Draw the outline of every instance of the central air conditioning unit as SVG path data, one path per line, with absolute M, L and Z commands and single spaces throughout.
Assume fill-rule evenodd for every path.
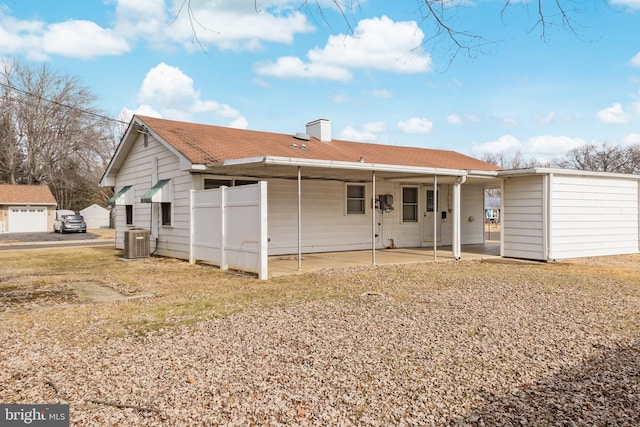
M 150 257 L 150 234 L 149 230 L 141 229 L 134 229 L 125 231 L 124 248 L 124 253 L 123 258 L 128 259 L 145 258 Z

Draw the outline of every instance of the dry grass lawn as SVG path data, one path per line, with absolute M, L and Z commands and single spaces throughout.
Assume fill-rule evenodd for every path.
M 519 425 L 520 421 L 541 425 L 630 425 L 640 421 L 640 344 L 640 255 L 594 258 L 550 264 L 509 261 L 448 261 L 327 271 L 260 281 L 252 277 L 167 258 L 123 261 L 119 250 L 95 248 L 0 251 L 0 338 L 5 345 L 0 353 L 0 398 L 1 402 L 46 403 L 61 401 L 72 403 L 72 420 L 79 425 L 284 424 L 295 425 L 332 424 L 355 425 Z M 22 362 L 40 357 L 49 370 L 54 358 L 78 352 L 89 360 L 100 353 L 105 365 L 76 367 L 73 382 L 62 372 L 17 376 Z M 174 388 L 155 394 L 149 390 L 167 385 L 143 370 L 143 365 L 168 362 L 169 354 L 153 356 L 164 345 L 176 354 L 191 348 L 182 358 L 193 362 L 188 367 L 171 360 L 172 372 L 185 376 L 191 391 Z M 573 370 L 591 360 L 589 366 L 609 365 L 611 351 L 625 352 L 624 373 L 608 372 L 598 382 L 607 389 L 591 393 L 594 384 L 581 381 L 576 385 L 559 375 Z M 131 349 L 137 354 L 152 353 L 127 375 L 152 384 L 140 395 L 135 388 L 120 389 L 115 380 L 121 373 L 105 366 L 122 364 L 119 355 L 105 356 L 106 348 Z M 70 292 L 73 282 L 98 282 L 134 298 L 111 303 L 91 303 Z M 87 400 L 87 382 L 97 383 L 96 369 L 111 394 L 100 399 L 118 402 L 122 407 Z M 556 382 L 582 388 L 576 401 L 567 402 L 564 411 L 534 393 L 548 393 L 561 400 L 574 395 Z M 28 347 L 42 339 L 56 345 L 58 356 Z M 191 335 L 199 340 L 219 340 L 199 350 L 188 343 Z M 67 393 L 47 391 L 46 382 L 68 387 Z M 357 372 L 335 364 L 347 360 L 359 367 Z M 437 361 L 438 367 L 426 372 L 420 369 Z M 386 399 L 393 410 L 375 406 Z M 460 353 L 472 341 L 471 356 Z M 308 371 L 323 362 L 325 371 Z M 270 340 L 259 353 L 261 339 Z M 336 384 L 336 372 L 343 372 L 340 382 Z M 267 371 L 270 376 L 253 385 Z M 215 358 L 207 352 L 221 349 Z M 405 335 L 394 332 L 407 327 Z

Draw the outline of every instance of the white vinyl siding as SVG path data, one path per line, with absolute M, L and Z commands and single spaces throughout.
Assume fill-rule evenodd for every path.
M 343 215 L 346 210 L 345 183 L 337 181 L 303 181 L 301 194 L 302 228 L 302 252 L 323 252 L 339 250 L 371 249 L 371 210 L 366 210 L 365 215 Z M 297 252 L 298 232 L 297 182 L 290 180 L 268 180 L 268 217 L 269 255 L 291 254 Z M 366 189 L 367 199 L 371 190 Z
M 460 220 L 461 234 L 461 244 L 480 244 L 484 243 L 484 225 L 483 221 L 484 211 L 484 187 L 474 185 L 466 184 L 461 186 L 460 208 L 461 216 Z
M 140 135 L 133 145 L 116 178 L 116 190 L 126 185 L 132 185 L 133 215 L 133 224 L 125 225 L 125 206 L 116 206 L 114 222 L 116 231 L 115 236 L 115 246 L 120 249 L 124 248 L 124 231 L 131 228 L 141 228 L 150 230 L 152 221 L 155 225 L 152 231 L 151 250 L 159 255 L 187 259 L 189 255 L 189 202 L 189 191 L 192 187 L 192 178 L 189 172 L 181 171 L 178 157 L 153 138 L 148 138 L 148 146 L 144 147 L 143 139 Z M 171 179 L 173 187 L 172 218 L 172 227 L 158 227 L 161 213 L 159 203 L 142 203 L 141 198 L 159 179 Z M 154 176 L 153 168 L 156 163 L 157 158 L 157 176 Z
M 607 178 L 553 175 L 551 186 L 552 190 L 551 225 L 553 258 L 560 259 L 578 257 L 634 253 L 638 252 L 638 181 L 632 180 Z
M 543 209 L 544 200 L 543 175 L 505 178 L 502 198 L 504 207 L 502 220 L 503 234 L 503 256 L 508 257 L 541 260 L 546 260 L 543 225 L 544 221 Z

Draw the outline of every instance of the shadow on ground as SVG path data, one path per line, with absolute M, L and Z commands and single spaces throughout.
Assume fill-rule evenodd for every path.
M 555 375 L 525 387 L 509 395 L 495 395 L 487 391 L 481 396 L 487 403 L 483 406 L 471 411 L 470 415 L 451 420 L 450 425 L 492 426 L 520 426 L 525 425 L 548 426 L 640 426 L 640 340 L 631 343 L 619 344 L 614 348 L 603 348 L 601 355 L 593 358 L 575 367 L 563 370 Z

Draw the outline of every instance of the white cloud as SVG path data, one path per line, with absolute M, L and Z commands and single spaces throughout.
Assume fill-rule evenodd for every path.
M 572 149 L 586 144 L 587 142 L 581 138 L 574 138 L 566 136 L 560 136 L 544 135 L 532 137 L 525 141 L 521 141 L 512 135 L 507 134 L 494 141 L 478 144 L 473 144 L 472 151 L 477 157 L 487 154 L 501 154 L 512 155 L 519 153 L 527 157 L 532 157 L 541 160 L 550 160 L 554 158 L 562 156 Z
M 309 24 L 305 15 L 285 1 L 277 1 L 261 2 L 230 0 L 215 0 L 212 5 L 210 1 L 191 1 L 189 10 L 183 6 L 181 11 L 165 30 L 165 35 L 191 49 L 198 48 L 200 44 L 204 46 L 215 45 L 222 49 L 241 50 L 259 50 L 264 42 L 268 42 L 289 44 L 293 42 L 295 34 L 313 31 L 313 26 Z M 175 1 L 176 8 L 183 5 L 183 1 Z
M 493 120 L 498 126 L 509 127 L 513 127 L 518 125 L 518 121 L 515 118 L 506 116 L 504 117 L 495 116 L 494 115 Z
M 120 37 L 111 30 L 103 28 L 91 21 L 79 20 L 70 20 L 57 23 L 47 24 L 41 21 L 25 20 L 18 20 L 0 13 L 0 54 L 23 54 L 32 60 L 44 61 L 48 59 L 50 55 L 58 55 L 86 59 L 98 56 L 113 55 L 119 55 L 129 51 L 130 47 L 125 39 Z
M 151 40 L 157 39 L 165 31 L 168 19 L 173 19 L 173 17 L 168 17 L 166 13 L 165 4 L 165 0 L 118 0 L 116 6 L 116 22 L 114 28 L 116 32 L 124 37 L 135 39 L 136 38 L 145 37 Z
M 157 111 L 164 117 L 181 120 L 193 120 L 193 114 L 211 113 L 218 118 L 231 119 L 229 123 L 233 127 L 247 128 L 248 122 L 239 111 L 226 104 L 211 100 L 202 99 L 199 91 L 195 89 L 193 79 L 185 74 L 178 68 L 162 63 L 149 70 L 143 81 L 137 98 L 144 106 L 154 106 L 149 108 Z
M 65 56 L 87 59 L 98 56 L 119 55 L 128 52 L 130 48 L 127 42 L 123 39 L 119 37 L 110 29 L 105 29 L 90 21 L 70 20 L 62 23 L 58 23 L 49 25 L 42 39 L 44 50 L 47 54 L 57 54 Z
M 403 120 L 399 121 L 397 125 L 399 129 L 406 133 L 415 134 L 428 134 L 432 131 L 433 127 L 433 123 L 429 119 L 425 118 L 412 117 L 407 120 Z
M 636 10 L 636 9 L 640 9 L 640 0 L 610 0 L 611 4 L 620 6 L 625 7 Z
M 597 112 L 597 116 L 602 123 L 611 124 L 625 124 L 629 123 L 630 118 L 628 113 L 624 111 L 620 103 L 614 103 L 612 106 L 601 110 Z
M 311 78 L 340 81 L 347 81 L 351 79 L 352 75 L 347 69 L 340 67 L 328 64 L 304 63 L 300 58 L 288 56 L 278 58 L 275 63 L 270 61 L 260 62 L 254 65 L 254 71 L 261 75 L 283 78 Z
M 150 106 L 148 105 L 140 105 L 138 108 L 134 109 L 123 108 L 118 115 L 118 120 L 125 122 L 129 122 L 132 118 L 134 114 L 142 115 L 151 117 L 162 118 L 161 114 Z
M 393 95 L 392 91 L 385 89 L 382 89 L 378 90 L 373 90 L 371 93 L 372 96 L 376 98 L 388 99 L 393 97 Z
M 308 63 L 297 57 L 282 57 L 273 62 L 269 61 L 256 64 L 253 69 L 258 74 L 284 78 L 290 77 L 315 78 L 327 80 L 346 81 L 352 78 L 351 69 L 371 69 L 402 73 L 417 73 L 430 71 L 431 59 L 429 55 L 417 48 L 424 42 L 424 35 L 415 21 L 395 22 L 387 17 L 360 20 L 352 35 L 331 35 L 324 47 L 310 50 L 307 54 Z
M 340 133 L 340 139 L 353 141 L 368 142 L 376 142 L 380 133 L 386 132 L 387 126 L 382 122 L 367 122 L 357 127 L 347 126 Z
M 640 67 L 640 52 L 638 52 L 630 61 L 630 65 L 634 67 Z
M 557 114 L 554 112 L 548 112 L 547 114 L 541 115 L 537 114 L 533 116 L 535 120 L 538 124 L 548 124 L 557 121 Z
M 456 125 L 462 125 L 463 123 L 463 119 L 457 114 L 449 114 L 446 119 L 449 124 Z
M 640 144 L 640 133 L 632 133 L 624 137 L 622 141 L 624 145 L 631 145 Z
M 266 42 L 291 44 L 296 34 L 309 32 L 314 30 L 303 13 L 287 0 L 271 0 L 257 12 L 255 6 L 261 4 L 246 0 L 191 1 L 187 8 L 182 0 L 108 0 L 107 4 L 115 4 L 114 21 L 111 27 L 103 27 L 90 20 L 69 20 L 61 22 L 46 22 L 39 20 L 19 20 L 7 14 L 7 6 L 0 11 L 0 54 L 23 54 L 31 60 L 47 61 L 52 54 L 85 59 L 108 55 L 119 55 L 129 52 L 134 41 L 145 41 L 154 48 L 166 50 L 177 44 L 191 50 L 216 46 L 222 49 L 258 49 Z

